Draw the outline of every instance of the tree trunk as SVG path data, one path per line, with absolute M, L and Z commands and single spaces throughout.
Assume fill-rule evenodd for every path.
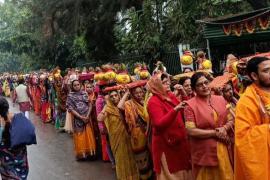
M 247 2 L 251 5 L 254 10 L 255 10 L 268 7 L 268 0 L 247 0 Z

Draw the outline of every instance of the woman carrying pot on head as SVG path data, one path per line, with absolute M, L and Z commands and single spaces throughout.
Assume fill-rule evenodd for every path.
M 120 93 L 116 90 L 112 90 L 108 92 L 108 98 L 106 104 L 104 108 L 98 117 L 98 119 L 105 121 L 106 128 L 108 132 L 110 145 L 111 145 L 111 149 L 115 160 L 116 169 L 116 173 L 117 179 L 122 180 L 131 180 L 135 180 L 140 179 L 134 156 L 132 152 L 130 138 L 128 134 L 126 126 L 124 117 L 121 111 L 118 107 L 121 99 Z M 126 92 L 123 98 L 125 99 L 128 95 L 128 92 Z
M 125 113 L 125 118 L 130 136 L 131 144 L 132 151 L 139 171 L 141 180 L 145 180 L 152 179 L 153 177 L 152 163 L 150 149 L 149 151 L 147 132 L 149 124 L 149 116 L 146 107 L 146 102 L 145 98 L 146 94 L 144 86 L 146 83 L 146 81 L 136 81 L 129 84 L 131 87 L 125 94 L 118 105 L 118 108 L 122 109 Z M 130 95 L 130 99 L 128 99 L 127 93 Z

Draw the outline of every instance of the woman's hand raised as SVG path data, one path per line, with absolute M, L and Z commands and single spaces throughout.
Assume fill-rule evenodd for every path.
M 182 102 L 180 103 L 176 106 L 175 106 L 174 110 L 176 111 L 180 111 L 179 110 L 184 108 L 186 104 L 186 102 Z

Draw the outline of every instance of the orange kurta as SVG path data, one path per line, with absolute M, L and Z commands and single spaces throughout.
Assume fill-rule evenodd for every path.
M 270 180 L 270 172 L 269 170 L 270 166 L 269 136 L 270 132 L 269 127 L 269 122 L 270 118 L 265 108 L 264 109 L 265 105 L 260 97 L 262 95 L 270 101 L 270 93 L 267 93 L 260 90 L 261 93 L 258 93 L 258 88 L 253 84 L 247 88 L 245 92 L 242 96 L 237 105 L 236 109 L 235 132 L 235 180 Z

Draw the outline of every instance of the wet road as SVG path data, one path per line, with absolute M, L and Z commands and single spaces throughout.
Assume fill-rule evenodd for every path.
M 60 133 L 55 130 L 53 125 L 49 124 L 43 124 L 40 119 L 34 113 L 30 113 L 30 119 L 34 124 L 36 128 L 37 140 L 38 144 L 36 145 L 28 146 L 28 157 L 30 169 L 28 180 L 112 180 L 116 179 L 115 174 L 111 167 L 110 163 L 105 163 L 100 160 L 95 161 L 77 162 L 75 159 L 73 152 L 73 143 L 72 136 L 65 133 Z M 18 112 L 18 106 L 14 107 L 10 103 L 10 112 Z

